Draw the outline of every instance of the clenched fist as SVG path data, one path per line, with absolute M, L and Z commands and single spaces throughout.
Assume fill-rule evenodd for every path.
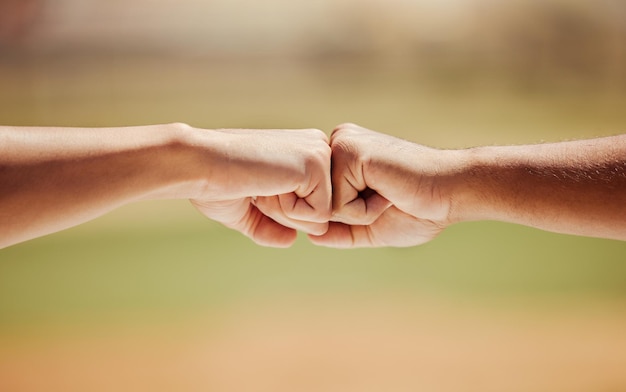
M 205 215 L 241 232 L 263 245 L 282 247 L 289 246 L 296 239 L 296 230 L 319 235 L 326 232 L 331 214 L 330 148 L 327 136 L 320 130 L 207 130 L 176 123 L 141 127 L 89 128 L 0 127 L 0 248 L 67 228 L 89 220 L 130 202 L 153 199 L 189 199 Z
M 311 239 L 315 244 L 337 247 L 406 246 L 416 245 L 429 241 L 451 224 L 466 221 L 489 220 L 515 223 L 555 232 L 626 240 L 626 135 L 578 141 L 529 145 L 480 147 L 463 150 L 437 150 L 379 133 L 351 124 L 345 124 L 335 129 L 331 138 L 332 158 L 333 216 L 328 231 L 320 236 L 311 235 Z
M 441 183 L 445 168 L 441 152 L 351 124 L 345 124 L 336 128 L 331 136 L 332 160 L 333 207 L 332 223 L 325 235 L 309 237 L 315 244 L 336 247 L 408 246 L 420 244 L 433 239 L 448 223 L 448 215 L 450 208 L 450 199 L 444 192 Z
M 205 215 L 245 234 L 260 244 L 279 247 L 291 245 L 296 237 L 296 229 L 315 235 L 324 234 L 327 230 L 331 212 L 330 149 L 327 136 L 320 130 L 309 129 L 305 130 L 219 130 L 208 135 L 215 152 L 212 158 L 211 175 L 203 194 L 191 201 Z
M 155 126 L 102 128 L 0 127 L 0 248 L 80 224 L 126 204 L 148 199 L 189 199 L 206 216 L 241 232 L 263 245 L 285 247 L 294 243 L 297 229 L 308 233 L 314 244 L 335 247 L 410 246 L 430 241 L 452 223 L 476 220 L 492 220 L 516 223 L 556 232 L 626 240 L 626 135 L 579 141 L 535 145 L 481 147 L 465 150 L 436 150 L 347 123 L 335 129 L 330 139 L 320 130 L 202 130 L 183 124 L 164 124 Z

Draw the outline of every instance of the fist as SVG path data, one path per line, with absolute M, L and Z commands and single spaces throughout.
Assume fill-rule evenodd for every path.
M 298 229 L 317 236 L 326 232 L 331 214 L 330 146 L 327 136 L 320 130 L 308 129 L 304 130 L 220 130 L 211 134 L 214 158 L 208 165 L 211 172 L 205 192 L 192 202 L 203 214 L 245 234 L 259 244 L 278 247 L 289 246 L 295 241 Z
M 309 235 L 312 242 L 319 245 L 344 248 L 387 246 L 409 246 L 421 244 L 434 238 L 446 227 L 450 201 L 441 190 L 437 178 L 442 168 L 441 151 L 435 150 L 363 128 L 353 124 L 343 124 L 333 131 L 330 143 L 332 151 L 332 222 L 324 235 Z

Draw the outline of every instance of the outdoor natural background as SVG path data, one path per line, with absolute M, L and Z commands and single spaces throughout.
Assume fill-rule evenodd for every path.
M 76 228 L 0 250 L 0 391 L 428 391 L 613 392 L 626 390 L 626 243 L 554 234 L 508 224 L 481 222 L 455 225 L 430 244 L 407 249 L 331 250 L 312 246 L 303 235 L 290 250 L 260 248 L 246 238 L 202 217 L 185 201 L 162 201 L 130 205 Z M 113 126 L 181 122 L 204 128 L 319 128 L 329 133 L 335 125 L 348 121 L 434 147 L 461 148 L 486 144 L 537 143 L 626 133 L 626 1 L 620 0 L 264 0 L 0 0 L 0 125 Z

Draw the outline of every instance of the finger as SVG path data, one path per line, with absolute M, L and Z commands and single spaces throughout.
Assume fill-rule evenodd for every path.
M 366 247 L 373 247 L 377 246 L 373 241 L 373 237 L 370 231 L 370 226 L 354 225 L 349 225 L 337 222 L 330 222 L 328 230 L 326 233 L 320 236 L 310 235 L 308 236 L 311 242 L 316 245 L 335 248 L 341 248 L 345 249 L 349 248 Z
M 309 235 L 310 240 L 315 244 L 323 246 L 339 248 L 374 247 L 384 246 L 405 247 L 423 244 L 431 240 L 441 233 L 444 228 L 429 220 L 420 219 L 405 213 L 394 206 L 386 210 L 384 214 L 371 225 L 348 225 L 331 221 L 328 231 L 323 236 L 315 236 Z
M 276 247 L 288 247 L 295 241 L 297 234 L 295 230 L 280 224 L 262 213 L 257 207 L 253 205 L 250 198 L 244 198 L 244 199 L 230 200 L 218 202 L 206 203 L 194 199 L 193 203 L 200 211 L 208 217 L 217 221 L 232 229 L 239 231 L 256 242 L 261 245 Z
M 242 232 L 249 237 L 256 243 L 260 245 L 266 246 L 283 248 L 291 246 L 295 241 L 298 233 L 293 229 L 280 224 L 264 214 L 257 208 L 251 204 L 244 222 L 248 223 Z
M 331 135 L 330 142 L 332 146 L 333 140 L 338 134 L 339 134 L 343 132 L 350 131 L 367 131 L 367 129 L 353 123 L 344 123 L 335 127 L 332 132 Z
M 397 247 L 405 247 L 419 245 L 429 241 L 436 237 L 442 231 L 442 227 L 432 221 L 425 219 L 421 219 L 406 213 L 394 206 L 390 206 L 381 217 L 368 227 L 372 243 L 377 246 L 381 245 Z
M 339 216 L 343 207 L 353 201 L 359 198 L 359 192 L 367 188 L 367 186 L 363 177 L 362 169 L 362 165 L 358 160 L 358 152 L 355 147 L 347 141 L 335 139 L 331 147 L 332 151 L 331 160 L 332 201 L 333 211 L 333 216 Z
M 375 221 L 391 204 L 387 199 L 368 187 L 364 171 L 365 160 L 357 144 L 335 132 L 332 147 L 332 158 L 333 210 L 332 220 L 348 224 L 359 225 L 367 225 Z
M 285 248 L 291 246 L 295 241 L 297 237 L 297 232 L 293 229 L 280 224 L 262 213 L 256 207 L 251 206 L 250 211 L 245 220 L 251 223 L 242 228 L 232 227 L 238 230 L 258 244 L 264 246 L 280 248 Z
M 326 149 L 313 159 L 309 167 L 310 172 L 307 181 L 290 193 L 280 194 L 278 198 L 282 209 L 289 218 L 304 221 L 321 223 L 325 223 L 329 221 L 332 213 L 332 184 L 330 176 L 331 154 L 331 150 L 327 144 Z
M 254 203 L 261 212 L 282 225 L 311 234 L 320 235 L 326 232 L 328 225 L 328 219 L 321 222 L 314 222 L 303 220 L 294 219 L 286 214 L 279 196 L 272 196 L 268 197 L 258 197 Z M 304 199 L 298 199 L 302 201 Z
M 327 184 L 315 188 L 307 195 L 298 195 L 298 191 L 279 195 L 278 198 L 281 208 L 289 218 L 299 220 L 321 223 L 325 223 L 329 221 L 332 213 L 331 187 L 329 178 L 324 180 Z
M 345 204 L 335 211 L 331 220 L 338 222 L 354 225 L 369 225 L 375 222 L 388 208 L 392 206 L 392 203 L 376 192 L 368 188 L 358 194 L 357 198 Z

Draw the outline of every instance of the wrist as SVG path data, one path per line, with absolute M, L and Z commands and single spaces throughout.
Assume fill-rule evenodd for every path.
M 151 190 L 144 195 L 144 199 L 193 199 L 204 193 L 209 184 L 214 163 L 217 159 L 215 155 L 216 143 L 214 132 L 207 130 L 194 128 L 186 124 L 180 123 L 157 125 L 155 133 L 161 136 L 155 139 L 156 147 L 152 156 L 151 172 L 153 177 L 154 185 Z
M 454 151 L 456 158 L 454 174 L 451 178 L 449 191 L 451 200 L 449 217 L 450 223 L 485 220 L 516 221 L 510 214 L 523 189 L 510 184 L 522 184 L 525 171 L 523 161 L 514 147 L 493 147 L 487 146 Z
M 442 199 L 448 201 L 448 211 L 446 221 L 447 225 L 468 221 L 474 221 L 488 219 L 488 213 L 485 208 L 488 196 L 485 192 L 484 184 L 480 185 L 483 175 L 490 171 L 488 153 L 484 148 L 474 148 L 463 150 L 441 150 L 443 169 L 439 178 L 439 188 Z

